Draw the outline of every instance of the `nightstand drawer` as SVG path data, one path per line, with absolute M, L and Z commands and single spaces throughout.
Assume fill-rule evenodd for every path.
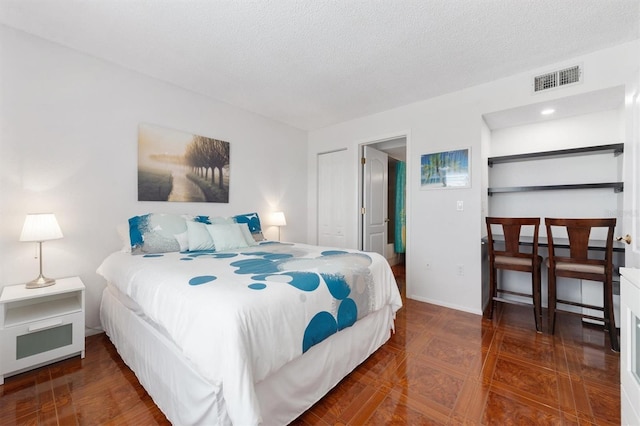
M 1 330 L 3 346 L 0 350 L 0 374 L 6 374 L 34 367 L 84 351 L 84 312 L 75 313 L 5 328 Z

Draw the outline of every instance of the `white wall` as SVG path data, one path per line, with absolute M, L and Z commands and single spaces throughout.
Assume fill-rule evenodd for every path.
M 624 143 L 624 108 L 617 109 L 495 130 L 491 134 L 489 157 L 618 143 Z M 618 182 L 623 180 L 623 155 L 615 156 L 610 152 L 572 157 L 551 158 L 494 165 L 488 172 L 490 187 Z M 617 217 L 619 224 L 617 229 L 621 228 L 623 195 L 610 189 L 591 190 L 566 190 L 496 194 L 489 198 L 489 216 L 577 217 Z M 546 237 L 546 230 L 543 222 L 539 234 Z M 595 236 L 605 238 L 604 234 Z
M 624 107 L 616 109 L 500 129 L 492 131 L 487 151 L 488 156 L 498 156 L 611 144 L 624 142 Z M 616 217 L 618 221 L 616 229 L 622 229 L 622 209 L 623 193 L 616 193 L 611 189 L 590 189 L 586 190 L 564 190 L 504 193 L 495 194 L 488 199 L 488 214 L 492 216 L 517 217 L 541 217 L 539 236 L 547 236 L 544 217 Z M 495 164 L 491 169 L 483 161 L 483 167 L 488 169 L 488 182 L 491 187 L 618 182 L 623 181 L 623 160 L 626 155 L 617 155 L 609 152 L 571 157 L 549 158 L 518 162 Z M 500 287 L 513 291 L 527 293 L 531 291 L 531 275 L 502 270 Z M 559 297 L 568 300 L 581 300 L 584 285 L 593 288 L 597 296 L 602 290 L 602 285 L 595 283 L 576 285 L 561 284 L 565 279 L 560 278 L 558 287 Z M 547 273 L 543 267 L 542 276 L 542 305 L 547 306 Z M 592 234 L 593 238 L 606 239 L 605 229 L 598 229 Z M 620 266 L 624 256 L 615 254 L 614 265 Z M 533 235 L 533 227 L 523 228 L 523 235 Z M 540 248 L 539 252 L 543 257 L 547 257 L 547 248 Z M 506 298 L 521 300 L 518 296 L 507 295 Z M 597 304 L 602 302 L 597 299 L 590 303 Z
M 313 242 L 316 234 L 316 212 L 315 197 L 316 179 L 315 160 L 319 152 L 342 148 L 348 149 L 353 160 L 349 175 L 351 194 L 347 203 L 354 213 L 348 238 L 352 247 L 357 247 L 358 192 L 357 187 L 357 145 L 365 141 L 378 140 L 395 135 L 408 134 L 407 143 L 407 295 L 412 298 L 481 314 L 481 271 L 480 240 L 483 233 L 482 210 L 482 139 L 483 129 L 482 114 L 621 85 L 637 76 L 636 58 L 639 46 L 637 41 L 554 64 L 545 64 L 539 69 L 505 78 L 457 92 L 310 132 L 308 157 L 309 173 L 309 240 Z M 419 166 L 421 154 L 460 147 L 471 147 L 472 159 L 472 187 L 468 189 L 422 191 L 419 186 Z M 531 78 L 536 74 L 577 64 L 583 64 L 586 76 L 582 84 L 535 95 L 531 94 Z M 456 200 L 464 201 L 464 212 L 456 211 Z M 456 275 L 457 265 L 464 265 L 464 276 Z M 431 269 L 425 270 L 425 263 L 431 264 Z
M 64 239 L 44 243 L 44 271 L 46 276 L 57 277 L 79 275 L 87 286 L 87 326 L 99 327 L 98 305 L 105 282 L 94 272 L 104 257 L 121 246 L 114 228 L 131 216 L 151 212 L 171 212 L 228 216 L 257 210 L 263 217 L 273 210 L 283 210 L 287 216 L 287 226 L 282 228 L 282 240 L 305 241 L 307 226 L 305 196 L 306 188 L 306 132 L 264 118 L 9 28 L 0 25 L 0 285 L 19 283 L 35 278 L 39 262 L 34 258 L 36 244 L 18 242 L 25 215 L 31 212 L 55 212 L 64 234 Z M 147 123 L 225 140 L 231 143 L 231 179 L 229 204 L 137 202 L 137 131 L 139 123 Z M 277 228 L 266 228 L 267 237 L 277 238 Z
M 489 156 L 497 156 L 510 155 L 531 152 L 575 148 L 587 146 L 620 143 L 624 142 L 624 127 L 620 124 L 624 122 L 624 108 L 620 108 L 552 120 L 547 120 L 532 124 L 516 126 L 493 130 L 491 134 L 490 151 Z

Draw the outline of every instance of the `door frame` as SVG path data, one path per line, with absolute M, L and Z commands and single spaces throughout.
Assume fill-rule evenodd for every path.
M 406 166 L 406 192 L 405 200 L 406 220 L 405 224 L 406 228 L 406 242 L 405 265 L 407 265 L 407 275 L 409 274 L 408 267 L 409 261 L 410 231 L 410 208 L 411 190 L 410 192 L 412 178 L 411 167 L 410 143 L 411 139 L 410 131 L 400 131 L 362 140 L 357 143 L 358 149 L 357 164 L 358 170 L 358 205 L 357 218 L 358 230 L 357 235 L 358 249 L 362 250 L 363 246 L 363 217 L 361 210 L 363 206 L 364 176 L 364 170 L 361 162 L 365 145 L 374 145 L 379 143 L 396 139 L 404 138 L 406 147 L 406 156 L 405 160 Z

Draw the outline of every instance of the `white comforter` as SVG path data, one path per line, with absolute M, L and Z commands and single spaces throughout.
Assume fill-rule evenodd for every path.
M 144 314 L 164 329 L 200 373 L 223 392 L 229 415 L 234 424 L 247 425 L 260 423 L 259 405 L 254 392 L 254 385 L 323 339 L 387 304 L 392 306 L 394 314 L 402 305 L 400 294 L 388 263 L 378 254 L 334 249 L 298 244 L 269 243 L 236 251 L 181 253 L 165 253 L 161 255 L 134 255 L 122 252 L 113 253 L 98 267 L 98 273 L 137 303 Z

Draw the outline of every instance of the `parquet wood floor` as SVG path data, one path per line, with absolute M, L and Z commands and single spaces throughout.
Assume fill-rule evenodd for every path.
M 322 399 L 292 424 L 297 425 L 507 425 L 615 425 L 620 424 L 619 354 L 610 352 L 608 338 L 601 329 L 583 325 L 578 317 L 559 315 L 556 336 L 535 333 L 532 310 L 525 307 L 500 304 L 492 321 L 470 314 L 433 305 L 405 299 L 405 307 L 398 312 L 395 333 L 390 340 Z M 140 425 L 168 424 L 166 419 L 121 359 L 107 337 L 101 334 L 86 338 L 86 359 L 77 357 L 8 378 L 0 389 L 0 425 Z M 398 266 L 394 270 L 404 298 L 404 269 Z

